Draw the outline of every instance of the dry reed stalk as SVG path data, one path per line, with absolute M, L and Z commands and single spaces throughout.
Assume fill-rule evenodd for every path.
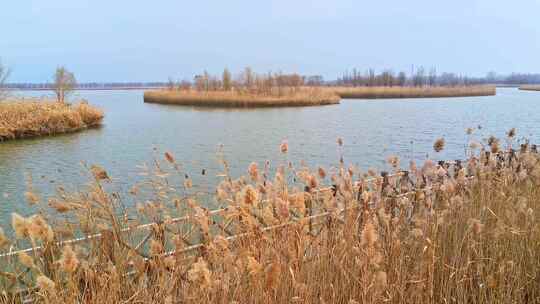
M 511 303 L 540 303 L 540 159 L 538 154 L 527 151 L 514 157 L 508 152 L 502 162 L 497 155 L 481 151 L 459 167 L 447 168 L 429 161 L 420 168 L 412 166 L 406 180 L 414 184 L 405 188 L 406 193 L 395 194 L 403 174 L 370 177 L 351 173 L 343 167 L 337 172 L 280 166 L 273 179 L 266 167 L 263 174 L 254 162 L 249 166 L 246 177 L 234 178 L 225 173 L 215 197 L 223 209 L 212 213 L 199 203 L 196 195 L 181 192 L 182 186 L 173 180 L 174 173 L 184 178 L 171 152 L 165 154 L 156 177 L 142 183 L 159 192 L 139 206 L 136 214 L 118 214 L 121 196 L 101 184 L 111 182 L 104 168 L 93 167 L 94 178 L 88 188 L 74 193 L 62 193 L 49 208 L 61 208 L 62 217 L 44 207 L 43 217 L 12 216 L 18 239 L 9 239 L 5 233 L 1 245 L 20 248 L 26 240 L 42 250 L 30 250 L 2 261 L 0 272 L 1 304 L 21 301 L 16 289 L 30 286 L 30 296 L 34 301 L 46 303 L 102 302 L 171 303 L 316 303 Z M 107 237 L 93 238 L 87 243 L 56 244 L 78 233 L 89 236 L 100 234 Z M 335 186 L 327 191 L 316 191 L 319 186 L 316 176 L 326 180 L 328 174 Z M 149 220 L 158 222 L 140 230 L 126 229 Z M 293 177 L 308 187 L 303 191 L 291 181 Z M 182 216 L 183 224 L 172 219 L 173 214 Z M 397 167 L 400 160 L 393 156 L 389 161 Z M 133 193 L 135 202 L 139 199 L 140 188 Z M 308 217 L 312 212 L 326 215 Z M 425 191 L 414 191 L 423 186 Z

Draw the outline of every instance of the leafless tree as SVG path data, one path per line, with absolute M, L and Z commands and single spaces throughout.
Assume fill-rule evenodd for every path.
M 253 85 L 254 79 L 254 77 L 252 69 L 250 67 L 246 67 L 243 73 L 242 77 L 245 87 L 249 88 Z
M 226 68 L 225 68 L 222 75 L 222 79 L 223 89 L 227 91 L 230 91 L 232 87 L 232 77 L 230 71 Z
M 376 86 L 376 77 L 375 70 L 370 68 L 368 71 L 368 86 Z
M 179 90 L 183 90 L 186 91 L 191 89 L 192 85 L 190 81 L 186 80 L 183 80 L 179 83 L 178 88 L 179 86 Z
M 397 77 L 397 84 L 402 87 L 406 85 L 407 79 L 406 73 L 402 71 L 402 72 L 399 73 Z
M 425 70 L 423 67 L 419 67 L 416 72 L 413 76 L 413 82 L 414 86 L 419 87 L 424 86 L 425 82 Z
M 428 82 L 429 86 L 435 86 L 437 81 L 437 74 L 436 67 L 435 69 L 434 67 L 430 69 L 428 77 Z
M 175 90 L 176 86 L 176 83 L 172 77 L 169 77 L 168 79 L 167 86 L 168 90 L 172 91 Z
M 389 70 L 384 70 L 380 76 L 381 80 L 381 84 L 384 86 L 393 86 L 394 82 L 394 75 L 393 71 Z
M 58 102 L 64 103 L 66 98 L 71 94 L 72 94 L 77 84 L 76 79 L 73 73 L 69 71 L 64 67 L 60 65 L 56 70 L 54 77 L 54 86 L 53 86 Z
M 307 79 L 306 84 L 309 86 L 322 86 L 324 82 L 324 80 L 323 76 L 319 75 L 311 75 L 313 76 L 308 76 Z
M 7 98 L 8 92 L 7 94 L 6 81 L 10 74 L 10 72 L 9 68 L 8 68 L 2 64 L 1 57 L 0 60 L 0 101 L 6 98 Z

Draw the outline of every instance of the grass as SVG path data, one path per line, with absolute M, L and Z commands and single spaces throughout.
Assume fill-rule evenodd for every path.
M 457 87 L 337 87 L 329 89 L 337 93 L 342 98 L 348 99 L 346 98 L 357 99 L 355 98 L 370 99 L 397 98 L 426 98 L 449 97 L 485 96 L 496 95 L 496 86 L 459 86 Z
M 0 102 L 0 141 L 51 135 L 78 131 L 95 126 L 100 124 L 104 116 L 103 111 L 83 102 L 74 105 L 64 104 L 53 101 L 20 101 L 6 101 Z
M 0 302 L 10 303 L 20 301 L 15 291 L 21 287 L 32 288 L 29 297 L 40 303 L 355 303 L 540 303 L 540 159 L 538 154 L 526 152 L 511 161 L 497 162 L 497 155 L 471 151 L 471 159 L 464 163 L 465 168 L 446 171 L 429 160 L 421 167 L 411 164 L 408 176 L 417 187 L 430 185 L 430 191 L 415 191 L 399 196 L 382 197 L 381 193 L 392 193 L 399 177 L 381 178 L 371 172 L 364 174 L 342 163 L 331 169 L 296 167 L 284 162 L 272 173 L 267 165 L 250 164 L 245 177 L 229 177 L 227 162 L 223 161 L 222 181 L 215 191 L 215 200 L 224 209 L 219 213 L 210 213 L 199 201 L 186 174 L 172 153 L 165 153 L 164 160 L 156 160 L 152 178 L 130 190 L 132 197 L 126 198 L 110 190 L 111 179 L 103 168 L 94 166 L 89 169 L 92 174 L 89 186 L 73 194 L 61 189 L 59 195 L 46 201 L 34 194 L 26 193 L 29 203 L 42 208 L 42 212 L 30 218 L 13 214 L 13 227 L 16 237 L 8 238 L 0 232 L 0 247 L 15 249 L 27 244 L 43 249 L 4 259 L 0 275 Z M 56 242 L 72 238 L 77 232 L 86 235 L 102 233 L 103 238 L 85 243 L 60 244 Z M 147 221 L 160 222 L 138 234 L 121 230 Z M 126 200 L 138 202 L 136 213 L 118 213 Z M 492 137 L 483 147 L 498 153 L 498 141 Z M 143 184 L 152 189 L 153 197 L 142 198 Z M 326 212 L 329 216 L 306 220 L 311 213 Z M 396 173 L 399 169 L 399 159 L 393 157 L 389 161 Z M 444 148 L 444 140 L 440 139 L 433 146 L 438 151 Z M 336 184 L 336 193 L 324 189 L 324 184 Z M 285 156 L 290 150 L 284 142 L 279 148 Z M 183 224 L 171 219 L 177 216 L 186 216 Z M 175 175 L 185 182 L 174 182 Z
M 519 87 L 520 90 L 535 91 L 540 91 L 540 85 L 524 85 Z
M 280 96 L 249 93 L 243 93 L 236 91 L 214 91 L 202 92 L 193 90 L 183 91 L 170 91 L 166 90 L 146 91 L 144 95 L 144 101 L 148 103 L 171 104 L 189 106 L 224 107 L 281 107 L 312 106 L 338 104 L 340 99 L 336 94 L 318 89 L 305 88 L 294 92 L 284 94 Z

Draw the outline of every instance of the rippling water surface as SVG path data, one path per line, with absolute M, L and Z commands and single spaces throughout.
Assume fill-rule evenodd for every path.
M 214 185 L 220 169 L 216 153 L 221 143 L 233 175 L 242 174 L 250 162 L 270 160 L 272 164 L 288 161 L 296 163 L 304 159 L 308 165 L 332 166 L 340 160 L 335 139 L 342 137 L 345 143 L 343 150 L 345 163 L 354 164 L 365 170 L 371 167 L 386 169 L 385 160 L 389 155 L 398 155 L 404 160 L 425 159 L 427 154 L 434 158 L 445 159 L 463 158 L 467 127 L 483 126 L 477 137 L 503 136 L 508 129 L 516 126 L 519 135 L 528 137 L 539 143 L 540 117 L 540 92 L 528 92 L 507 88 L 498 90 L 498 96 L 462 98 L 384 100 L 345 100 L 339 105 L 317 107 L 262 109 L 202 109 L 189 107 L 143 104 L 142 91 L 81 91 L 77 95 L 106 110 L 106 118 L 102 127 L 75 134 L 0 143 L 0 223 L 7 227 L 10 213 L 14 211 L 24 214 L 31 212 L 24 200 L 24 194 L 29 176 L 36 192 L 45 197 L 53 193 L 60 184 L 69 189 L 81 189 L 88 179 L 81 162 L 104 166 L 114 181 L 114 186 L 123 192 L 141 178 L 139 165 L 162 156 L 163 152 L 170 151 L 192 176 L 195 184 Z M 433 155 L 432 146 L 435 139 L 444 136 L 448 147 L 438 155 Z M 284 139 L 288 139 L 290 152 L 285 157 L 279 153 L 279 144 Z M 201 170 L 206 168 L 207 174 L 202 177 Z M 34 96 L 39 93 L 20 93 Z

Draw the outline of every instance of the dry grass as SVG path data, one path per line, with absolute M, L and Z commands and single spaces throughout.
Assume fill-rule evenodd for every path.
M 73 105 L 64 104 L 51 101 L 6 101 L 0 103 L 0 141 L 41 136 L 44 136 L 77 131 L 100 124 L 104 115 L 102 111 L 84 102 Z
M 520 86 L 519 88 L 520 90 L 535 91 L 540 91 L 540 85 L 523 85 L 525 86 Z
M 20 300 L 13 292 L 20 287 L 36 287 L 28 296 L 40 303 L 442 303 L 540 303 L 540 160 L 538 154 L 526 152 L 511 161 L 497 162 L 497 155 L 477 152 L 462 168 L 448 171 L 428 160 L 421 168 L 411 165 L 409 176 L 416 187 L 427 187 L 431 189 L 398 196 L 392 194 L 404 187 L 405 182 L 396 190 L 397 177 L 374 179 L 342 164 L 335 168 L 310 170 L 282 164 L 270 179 L 269 167 L 251 163 L 244 178 L 232 179 L 225 161 L 223 179 L 216 191 L 216 200 L 225 210 L 212 214 L 199 203 L 188 178 L 179 188 L 173 177 L 187 178 L 171 153 L 166 153 L 163 161 L 157 161 L 153 176 L 145 183 L 155 194 L 149 198 L 141 198 L 142 186 L 133 187 L 131 200 L 138 202 L 137 213 L 117 214 L 123 203 L 122 195 L 108 191 L 111 182 L 105 170 L 99 167 L 90 168 L 93 178 L 88 189 L 75 193 L 62 192 L 46 205 L 34 194 L 27 194 L 30 203 L 43 206 L 41 215 L 25 218 L 14 214 L 12 223 L 18 239 L 0 238 L 0 246 L 16 248 L 28 243 L 43 249 L 3 259 L 0 275 L 0 302 L 12 303 Z M 102 239 L 68 245 L 55 243 L 72 236 L 78 231 L 86 236 L 102 232 Z M 145 235 L 120 230 L 146 221 L 156 221 L 163 224 L 146 227 L 148 245 L 141 245 Z M 326 212 L 329 216 L 306 220 L 311 212 Z M 319 185 L 335 183 L 336 192 L 322 190 Z M 399 160 L 393 156 L 388 162 L 398 171 Z M 186 216 L 184 224 L 170 219 L 179 215 Z M 289 151 L 284 142 L 279 149 L 284 153 Z
M 147 91 L 144 95 L 144 102 L 151 103 L 170 104 L 192 106 L 221 107 L 281 107 L 310 106 L 338 104 L 340 99 L 336 94 L 318 89 L 305 88 L 293 93 L 287 93 L 280 96 L 257 94 L 243 93 L 236 91 L 214 91 L 202 92 L 193 90 L 185 91 L 169 91 L 165 90 L 155 91 Z
M 459 87 L 340 87 L 328 88 L 338 94 L 342 98 L 348 99 L 346 98 L 356 99 L 354 98 L 371 99 L 398 98 L 426 98 L 449 97 L 483 96 L 496 95 L 496 86 L 461 86 Z

